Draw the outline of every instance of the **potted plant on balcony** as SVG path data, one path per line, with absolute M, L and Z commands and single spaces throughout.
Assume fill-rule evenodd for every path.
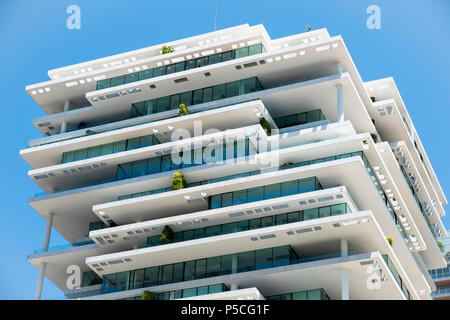
M 184 189 L 187 185 L 186 181 L 185 181 L 182 173 L 177 171 L 178 172 L 175 172 L 173 176 L 172 185 L 171 189 L 173 190 L 177 190 Z
M 377 144 L 378 139 L 378 136 L 374 133 L 372 133 L 370 134 L 375 144 L 376 142 Z
M 271 128 L 269 122 L 265 119 L 261 119 L 260 122 L 261 127 L 265 130 L 266 130 L 268 136 L 272 135 L 271 134 Z
M 444 252 L 445 247 L 444 246 L 442 242 L 440 241 L 438 241 L 437 244 L 441 252 Z
M 163 230 L 160 239 L 162 243 L 167 243 L 172 241 L 173 239 L 173 231 L 170 227 L 169 225 L 166 225 Z
M 163 46 L 162 49 L 162 54 L 165 54 L 173 52 L 173 49 L 168 46 Z
M 179 116 L 183 116 L 189 114 L 188 108 L 184 105 L 186 104 L 180 104 L 179 107 Z
M 393 238 L 391 236 L 387 236 L 386 239 L 390 246 L 392 247 L 393 245 Z
M 141 300 L 155 300 L 156 296 L 156 294 L 152 292 L 148 291 L 150 290 L 146 290 L 142 293 L 141 298 Z

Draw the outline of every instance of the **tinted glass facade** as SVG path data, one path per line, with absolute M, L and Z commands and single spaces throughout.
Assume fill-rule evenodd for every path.
M 288 115 L 280 117 L 275 118 L 274 121 L 279 129 L 287 127 L 305 124 L 319 121 L 326 120 L 324 114 L 320 109 L 316 109 L 311 111 L 295 114 Z

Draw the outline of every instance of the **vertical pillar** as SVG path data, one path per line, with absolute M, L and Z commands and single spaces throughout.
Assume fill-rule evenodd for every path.
M 39 273 L 37 285 L 35 295 L 35 300 L 39 300 L 41 299 L 43 284 L 45 271 L 46 263 L 44 262 L 40 264 Z
M 348 241 L 345 239 L 341 239 L 341 256 L 348 256 Z
M 62 133 L 66 132 L 67 122 L 68 121 L 63 121 L 62 125 L 61 123 L 61 128 L 60 133 Z M 68 111 L 70 106 L 70 102 L 69 100 L 65 100 L 64 107 L 64 112 Z
M 48 251 L 52 226 L 53 219 L 54 213 L 52 212 L 50 212 L 48 216 L 46 227 L 45 235 L 44 237 L 43 250 L 44 252 Z
M 344 103 L 343 98 L 344 100 L 343 93 L 343 88 L 342 84 L 338 84 L 336 85 L 337 91 L 337 122 L 343 122 L 344 120 Z
M 349 300 L 349 287 L 347 270 L 343 269 L 341 269 L 341 300 Z
M 236 283 L 232 283 L 230 286 L 230 291 L 235 290 L 239 289 L 238 288 L 238 284 Z
M 343 69 L 343 65 L 341 61 L 337 61 L 339 62 L 336 62 L 337 68 L 337 72 L 338 74 L 342 74 L 344 72 Z

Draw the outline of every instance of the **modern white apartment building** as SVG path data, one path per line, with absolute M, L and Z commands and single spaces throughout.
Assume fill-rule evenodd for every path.
M 145 290 L 156 294 L 156 299 L 399 299 L 428 299 L 436 288 L 428 271 L 447 266 L 436 242 L 447 235 L 441 221 L 447 201 L 393 78 L 363 82 L 341 36 L 330 36 L 325 28 L 272 40 L 262 25 L 250 26 L 246 24 L 49 71 L 50 81 L 27 86 L 26 90 L 47 115 L 32 121 L 44 137 L 33 140 L 19 153 L 33 167 L 27 174 L 45 191 L 29 199 L 29 203 L 45 220 L 47 225 L 43 247 L 27 258 L 40 271 L 35 298 L 41 298 L 43 278 L 47 277 L 71 299 L 139 299 Z M 56 230 L 70 243 L 64 247 L 49 248 L 51 229 Z M 182 172 L 185 188 L 172 190 L 173 175 Z M 179 104 L 187 106 L 189 114 L 179 115 Z M 76 269 L 81 271 L 79 288 Z

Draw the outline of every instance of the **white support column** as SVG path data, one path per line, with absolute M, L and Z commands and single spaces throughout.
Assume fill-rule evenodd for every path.
M 349 300 L 349 287 L 347 270 L 343 269 L 341 269 L 341 300 Z
M 40 266 L 38 280 L 35 295 L 35 300 L 40 300 L 41 298 L 43 285 L 45 270 L 46 264 L 44 261 Z
M 43 248 L 43 252 L 49 251 L 48 250 L 52 226 L 54 213 L 52 212 L 50 212 L 47 221 L 45 234 L 44 239 Z
M 348 256 L 348 241 L 345 239 L 341 239 L 341 256 Z
M 338 74 L 342 74 L 344 72 L 343 67 L 343 65 L 341 61 L 337 61 L 339 62 L 336 62 L 337 68 L 337 72 Z
M 232 283 L 230 286 L 230 291 L 235 290 L 239 289 L 238 288 L 238 284 L 236 283 Z
M 60 133 L 62 133 L 66 132 L 67 122 L 68 121 L 63 121 L 62 125 L 61 123 L 61 128 Z M 64 107 L 64 112 L 68 111 L 70 106 L 70 102 L 69 100 L 65 100 Z
M 344 100 L 343 93 L 343 88 L 342 84 L 338 84 L 336 85 L 337 91 L 337 122 L 343 122 L 344 120 L 344 103 L 343 98 Z

